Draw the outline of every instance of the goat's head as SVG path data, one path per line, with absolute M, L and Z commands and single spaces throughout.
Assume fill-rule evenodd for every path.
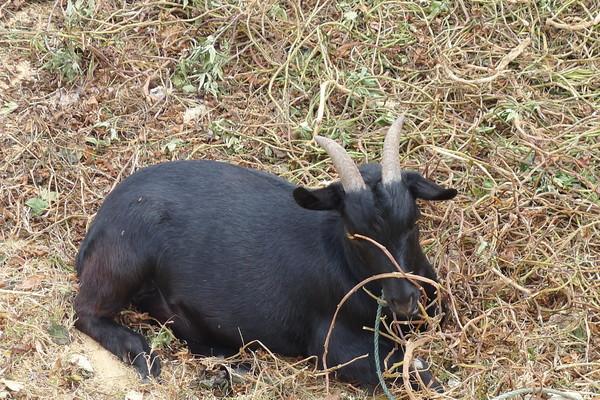
M 375 240 L 387 248 L 404 271 L 426 277 L 435 279 L 434 271 L 424 254 L 419 243 L 419 232 L 417 221 L 420 215 L 416 200 L 450 200 L 458 193 L 453 189 L 446 189 L 423 177 L 419 173 L 401 170 L 398 155 L 400 133 L 403 123 L 403 116 L 390 127 L 385 139 L 381 166 L 368 165 L 362 168 L 362 173 L 342 147 L 330 139 L 317 136 L 314 140 L 326 150 L 340 176 L 340 181 L 320 189 L 312 190 L 300 187 L 294 191 L 294 198 L 299 205 L 305 208 L 315 210 L 335 210 L 341 215 L 350 251 L 364 270 L 365 276 L 396 271 L 394 266 L 381 250 L 368 241 L 352 239 L 353 234 L 360 234 Z M 392 311 L 405 318 L 415 315 L 419 310 L 418 304 L 420 295 L 419 288 L 406 279 L 383 279 L 382 284 L 385 298 Z

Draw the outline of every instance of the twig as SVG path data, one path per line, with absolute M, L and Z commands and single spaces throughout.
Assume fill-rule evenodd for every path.
M 387 386 L 381 370 L 381 365 L 379 354 L 379 346 L 380 326 L 382 309 L 384 305 L 382 301 L 378 301 L 378 303 L 375 321 L 374 328 L 374 340 L 373 338 L 374 346 L 374 360 L 376 369 L 376 373 L 380 384 L 388 400 L 395 400 L 395 397 L 392 395 Z
M 492 266 L 491 271 L 495 274 L 504 282 L 528 296 L 531 296 L 532 292 L 528 289 L 520 285 L 516 282 L 503 274 L 502 273 L 502 272 L 497 269 L 493 267 Z
M 331 372 L 338 370 L 358 360 L 363 359 L 368 357 L 368 354 L 364 354 L 357 356 L 348 361 L 329 368 L 320 372 L 315 374 L 315 376 L 321 376 L 325 375 L 326 376 Z
M 6 289 L 0 289 L 0 293 L 8 294 L 21 295 L 39 297 L 44 297 L 45 295 L 43 294 L 31 292 L 22 291 Z
M 576 31 L 586 29 L 594 26 L 600 23 L 600 13 L 598 13 L 595 18 L 589 21 L 582 21 L 574 24 L 570 24 L 554 21 L 554 17 L 546 19 L 546 24 L 557 28 L 572 31 Z
M 464 84 L 475 85 L 491 82 L 504 73 L 508 64 L 518 57 L 531 43 L 531 38 L 526 38 L 516 47 L 503 57 L 503 58 L 495 69 L 496 71 L 493 75 L 485 77 L 473 79 L 466 79 L 458 77 L 445 63 L 442 67 L 450 79 Z
M 524 394 L 551 394 L 558 395 L 570 400 L 583 400 L 583 397 L 577 393 L 561 391 L 553 389 L 537 388 L 523 388 L 521 389 L 517 389 L 492 398 L 489 400 L 505 400 L 510 398 L 516 396 Z
M 410 384 L 410 373 L 409 369 L 412 362 L 413 354 L 415 349 L 425 344 L 432 339 L 428 337 L 423 337 L 413 342 L 413 341 L 408 340 L 405 345 L 405 350 L 404 354 L 402 374 L 403 376 L 403 384 L 406 391 L 408 395 L 411 400 L 418 400 L 414 394 L 412 388 Z

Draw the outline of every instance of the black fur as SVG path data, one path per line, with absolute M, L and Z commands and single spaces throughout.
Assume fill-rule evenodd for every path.
M 406 270 L 436 280 L 436 274 L 420 249 L 418 237 L 416 198 L 449 199 L 457 195 L 455 190 L 442 188 L 412 172 L 404 173 L 402 182 L 387 186 L 382 185 L 380 165 L 365 165 L 360 169 L 369 189 L 346 194 L 339 183 L 315 190 L 299 188 L 273 175 L 214 161 L 178 161 L 147 167 L 127 178 L 107 197 L 80 248 L 77 260 L 80 289 L 75 301 L 76 326 L 125 361 L 132 363 L 143 376 L 160 374 L 159 362 L 142 336 L 114 322 L 113 317 L 131 302 L 163 323 L 171 320 L 171 327 L 177 336 L 187 341 L 193 353 L 233 355 L 243 343 L 257 339 L 277 354 L 291 356 L 321 356 L 326 333 L 337 304 L 350 289 L 364 278 L 379 273 L 394 271 L 394 267 L 377 248 L 367 242 L 349 239 L 348 234 L 358 233 L 371 237 L 387 247 Z M 362 291 L 358 291 L 342 309 L 331 338 L 328 365 L 333 366 L 374 351 L 372 334 L 362 328 L 374 323 L 376 302 Z M 392 311 L 407 317 L 411 315 L 419 298 L 419 290 L 406 280 L 392 279 L 369 286 L 374 293 L 380 293 L 382 286 Z M 340 379 L 370 385 L 378 383 L 371 356 L 339 370 L 337 374 Z M 380 353 L 385 357 L 393 345 L 382 338 Z M 428 304 L 435 296 L 433 288 L 425 286 Z M 396 360 L 403 355 L 396 351 Z

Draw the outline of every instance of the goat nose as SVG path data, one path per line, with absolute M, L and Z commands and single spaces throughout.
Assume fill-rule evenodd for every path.
M 419 294 L 411 293 L 406 295 L 402 298 L 392 298 L 388 300 L 391 309 L 398 314 L 405 317 L 409 317 L 419 314 L 419 309 L 418 304 Z

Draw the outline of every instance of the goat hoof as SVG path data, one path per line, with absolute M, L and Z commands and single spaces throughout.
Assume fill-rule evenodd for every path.
M 154 352 L 149 355 L 145 352 L 137 355 L 131 363 L 138 372 L 141 378 L 143 383 L 148 383 L 150 377 L 156 378 L 160 375 L 161 369 L 160 361 L 158 357 Z

